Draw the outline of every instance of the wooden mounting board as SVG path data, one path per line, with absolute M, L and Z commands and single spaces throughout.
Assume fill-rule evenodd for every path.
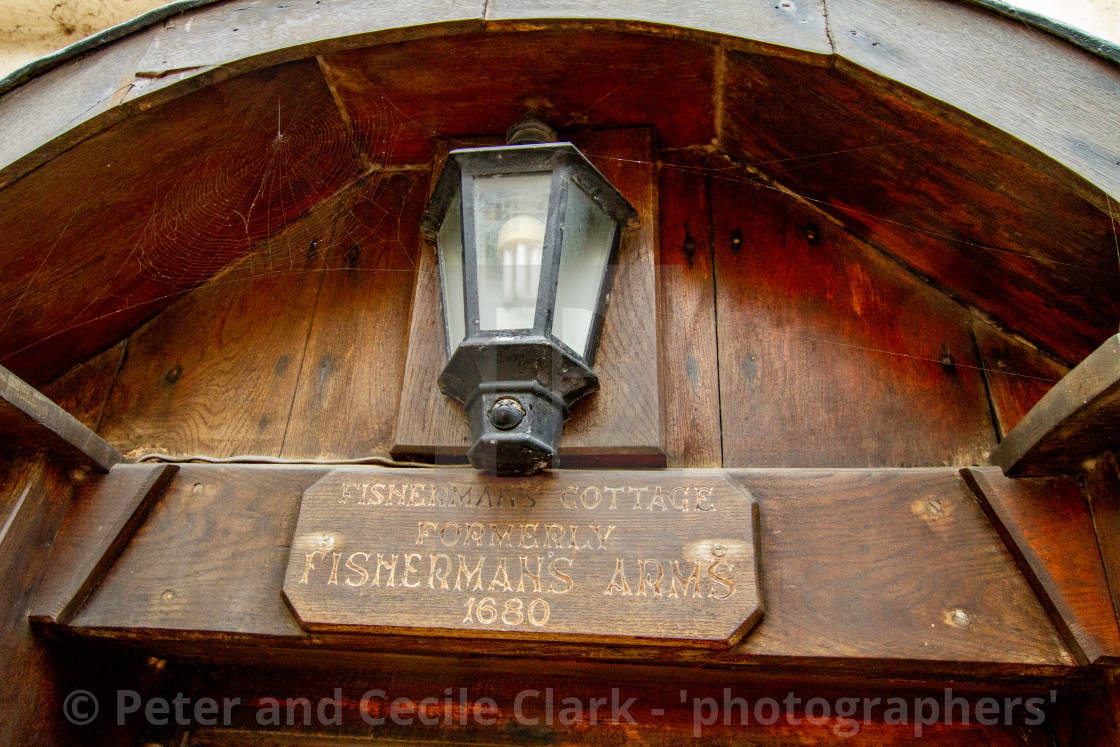
M 648 472 L 572 472 L 527 478 L 498 478 L 471 471 L 392 471 L 368 469 L 334 470 L 304 492 L 284 584 L 284 595 L 305 627 L 315 630 L 638 644 L 661 644 L 726 647 L 736 644 L 761 617 L 757 561 L 757 503 L 719 474 L 672 475 Z

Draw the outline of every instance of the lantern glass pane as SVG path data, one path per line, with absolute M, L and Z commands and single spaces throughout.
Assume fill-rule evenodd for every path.
M 552 332 L 557 338 L 586 359 L 589 352 L 587 348 L 597 312 L 597 308 L 617 225 L 574 180 L 569 187 L 558 276 L 556 303 Z
M 455 350 L 465 337 L 466 320 L 465 315 L 464 292 L 461 192 L 454 197 L 437 234 L 437 243 L 445 320 L 445 328 L 449 354 Z
M 509 174 L 475 177 L 473 184 L 479 308 L 479 329 L 484 330 L 531 329 L 534 325 L 540 280 L 543 246 L 552 176 L 550 172 L 524 174 Z

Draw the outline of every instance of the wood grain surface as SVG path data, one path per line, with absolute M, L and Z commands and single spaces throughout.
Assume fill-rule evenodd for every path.
M 423 171 L 372 176 L 355 186 L 344 207 L 336 214 L 330 245 L 324 258 L 325 272 L 305 350 L 281 454 L 284 458 L 355 458 L 376 455 L 389 457 L 408 345 L 409 309 L 420 247 L 419 221 L 427 196 L 428 173 Z
M 51 568 L 40 585 L 29 611 L 30 621 L 67 624 L 107 573 L 133 534 L 143 523 L 159 496 L 178 470 L 178 464 L 117 464 L 105 479 L 98 481 L 96 490 L 85 495 L 71 506 L 55 540 L 49 561 Z
M 479 640 L 473 645 L 477 654 L 579 661 L 619 661 L 749 668 L 809 665 L 821 671 L 848 671 L 872 661 L 877 672 L 1022 674 L 1064 671 L 1075 664 L 1032 591 L 954 468 L 919 470 L 755 470 L 730 474 L 759 501 L 761 521 L 760 572 L 766 615 L 760 626 L 730 653 L 675 647 L 632 647 L 528 643 L 506 640 Z M 300 493 L 323 476 L 323 468 L 215 467 L 186 464 L 69 630 L 171 648 L 181 655 L 204 656 L 208 650 L 236 656 L 227 645 L 252 647 L 277 635 L 289 637 L 286 645 L 332 645 L 350 650 L 426 656 L 458 655 L 462 644 L 442 638 L 318 633 L 307 639 L 280 594 L 297 520 Z M 692 472 L 665 471 L 665 479 Z
M 42 393 L 91 430 L 97 432 L 111 388 L 126 354 L 127 340 L 122 341 L 85 362 L 76 366 L 51 383 L 41 388 Z
M 968 311 L 806 207 L 734 170 L 711 178 L 724 466 L 813 467 L 941 466 L 983 463 L 996 442 L 987 397 L 970 330 Z
M 0 450 L 26 452 L 41 449 L 88 469 L 104 472 L 123 460 L 121 454 L 85 425 L 7 369 L 0 367 Z
M 709 45 L 674 39 L 656 40 L 645 36 L 608 31 L 590 34 L 580 31 L 537 31 L 439 37 L 415 43 L 390 44 L 322 56 L 335 93 L 350 113 L 361 141 L 388 145 L 377 156 L 395 163 L 426 163 L 432 156 L 433 137 L 456 139 L 486 134 L 501 135 L 527 112 L 533 109 L 559 131 L 577 130 L 592 123 L 598 129 L 652 125 L 673 146 L 707 143 L 713 138 L 714 50 Z M 649 99 L 649 90 L 658 90 L 657 101 Z M 385 140 L 385 129 L 392 129 L 392 141 Z M 603 65 L 603 54 L 609 55 L 610 63 Z
M 325 469 L 240 468 L 232 481 L 233 469 L 184 465 L 76 619 L 76 626 L 93 625 L 115 619 L 113 625 L 154 630 L 248 632 L 268 638 L 304 638 L 304 634 L 286 606 L 280 593 L 302 490 L 325 473 Z M 118 590 L 125 587 L 131 590 L 122 596 Z
M 544 25 L 557 26 L 559 19 L 597 20 L 601 26 L 604 20 L 617 20 L 622 28 L 640 28 L 640 24 L 665 24 L 655 28 L 657 33 L 713 32 L 728 37 L 740 37 L 729 42 L 749 45 L 751 49 L 763 52 L 785 54 L 800 52 L 830 54 L 833 48 L 828 35 L 824 0 L 811 0 L 805 3 L 775 4 L 767 0 L 744 0 L 733 4 L 648 2 L 644 0 L 617 0 L 611 3 L 588 4 L 577 0 L 491 0 L 485 4 L 485 18 L 488 28 L 521 28 Z
M 0 320 L 0 363 L 35 385 L 42 384 L 113 344 L 186 292 L 244 255 L 359 174 L 361 162 L 348 146 L 348 135 L 317 65 L 311 60 L 243 76 L 127 120 L 69 150 L 41 168 L 0 191 L 0 230 L 18 250 L 0 256 L 0 304 L 6 310 Z
M 312 271 L 264 275 L 259 278 L 210 283 L 187 296 L 131 336 L 127 357 L 114 384 L 100 429 L 106 439 L 135 455 L 154 452 L 176 455 L 206 454 L 222 457 L 246 454 L 276 456 L 280 454 L 323 273 Z
M 1089 499 L 1093 522 L 1114 607 L 1120 621 L 1120 467 L 1115 454 L 1108 454 L 1096 460 L 1084 475 L 1086 491 Z
M 284 584 L 284 595 L 303 625 L 311 630 L 458 637 L 726 648 L 738 642 L 761 617 L 757 560 L 757 508 L 750 496 L 715 473 L 694 473 L 566 471 L 533 478 L 496 478 L 474 471 L 392 471 L 353 468 L 334 470 L 304 491 Z
M 1068 170 L 987 124 L 852 66 L 825 68 L 792 60 L 728 52 L 720 148 L 826 210 L 850 232 L 894 257 L 947 292 L 995 318 L 1001 326 L 1050 351 L 1068 364 L 1076 363 L 1115 331 L 1120 314 L 1120 277 L 1108 205 L 1101 193 Z M 843 6 L 864 5 L 860 21 L 871 25 L 918 4 L 934 9 L 931 3 L 895 2 L 889 11 L 876 4 L 845 2 Z M 840 34 L 843 45 L 867 43 L 860 25 L 851 25 Z M 912 50 L 924 56 L 929 44 L 915 40 Z M 1036 108 L 1031 116 L 1015 116 L 1015 122 L 1036 122 Z M 929 84 L 943 90 L 945 83 L 926 78 Z M 884 58 L 878 46 L 869 53 Z
M 962 474 L 1042 603 L 1072 652 L 1084 664 L 1115 660 L 1120 651 L 1120 635 L 1087 498 L 1080 485 L 1070 478 L 1007 479 L 997 467 L 963 469 Z
M 681 154 L 663 155 L 658 168 L 659 220 L 660 233 L 659 250 L 662 388 L 661 392 L 668 466 L 694 468 L 722 466 L 722 451 L 719 394 L 713 239 L 705 160 Z
M 972 327 L 989 392 L 993 410 L 1001 439 L 1013 429 L 1039 400 L 1069 372 L 1069 368 L 1021 340 L 999 329 L 974 313 L 972 319 Z
M 1007 435 L 992 455 L 992 463 L 998 465 L 1010 476 L 1034 476 L 1080 472 L 1085 462 L 1106 452 L 1115 452 L 1120 444 L 1120 428 L 1117 424 L 1116 413 L 1120 405 L 1120 335 L 1115 335 L 1080 363 L 1046 393 Z

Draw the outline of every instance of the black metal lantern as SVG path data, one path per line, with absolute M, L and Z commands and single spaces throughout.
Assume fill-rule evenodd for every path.
M 423 219 L 424 232 L 437 244 L 449 361 L 437 381 L 442 392 L 465 405 L 473 441 L 468 456 L 473 466 L 503 474 L 528 474 L 557 465 L 557 445 L 572 402 L 598 389 L 598 378 L 592 369 L 623 229 L 637 222 L 636 211 L 592 164 L 571 143 L 550 143 L 452 150 Z

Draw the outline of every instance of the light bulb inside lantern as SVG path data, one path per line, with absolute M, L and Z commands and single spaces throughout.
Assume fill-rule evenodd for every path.
M 498 231 L 497 252 L 501 259 L 503 268 L 502 305 L 498 312 L 504 319 L 500 320 L 500 327 L 532 327 L 540 277 L 545 229 L 545 224 L 532 215 L 518 214 L 506 221 Z

